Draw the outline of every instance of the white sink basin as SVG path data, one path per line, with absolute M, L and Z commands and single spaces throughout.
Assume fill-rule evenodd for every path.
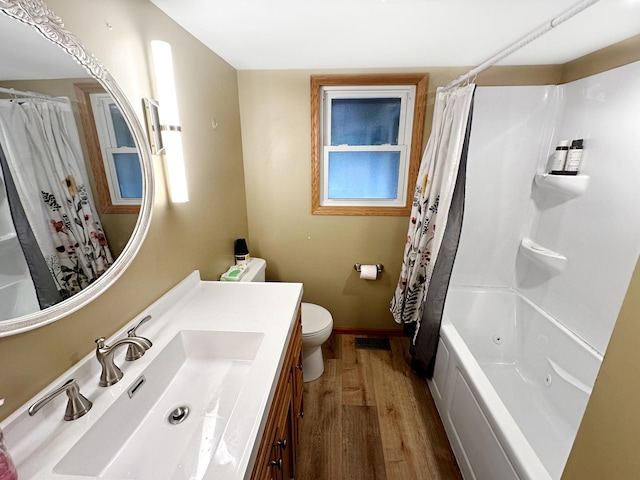
M 54 467 L 53 473 L 115 479 L 133 478 L 140 480 L 177 479 L 202 479 L 216 450 L 226 448 L 221 439 L 250 369 L 263 340 L 264 333 L 181 330 L 165 347 L 137 378 L 120 380 L 129 383 L 128 391 L 122 394 Z M 182 406 L 188 407 L 190 413 L 181 423 L 174 425 L 168 422 L 169 413 Z
M 242 480 L 250 476 L 266 421 L 289 335 L 296 320 L 303 289 L 301 284 L 274 282 L 203 282 L 195 271 L 107 339 L 108 345 L 123 337 L 148 314 L 154 319 L 144 325 L 141 334 L 153 341 L 153 347 L 138 361 L 125 362 L 125 347 L 117 350 L 115 362 L 124 372 L 123 380 L 110 387 L 99 387 L 100 366 L 92 351 L 0 423 L 5 440 L 22 480 L 165 480 Z M 30 405 L 71 378 L 75 379 L 85 397 L 93 402 L 93 409 L 75 421 L 63 421 L 67 397 L 57 396 L 34 417 L 27 414 Z M 168 421 L 169 414 L 179 406 L 187 406 L 191 411 L 181 424 L 171 425 Z

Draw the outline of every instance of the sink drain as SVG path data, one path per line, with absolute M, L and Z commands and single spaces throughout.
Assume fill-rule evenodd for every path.
M 186 406 L 179 406 L 169 413 L 168 418 L 168 422 L 173 425 L 176 425 L 181 423 L 188 417 L 189 413 L 189 408 Z

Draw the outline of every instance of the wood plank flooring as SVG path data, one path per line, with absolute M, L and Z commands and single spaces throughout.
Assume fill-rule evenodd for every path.
M 355 349 L 355 335 L 334 334 L 323 346 L 325 372 L 320 378 L 304 385 L 304 415 L 298 460 L 296 480 L 457 480 L 462 479 L 425 380 L 415 375 L 408 365 L 409 339 L 401 337 L 390 337 L 391 351 L 364 349 Z

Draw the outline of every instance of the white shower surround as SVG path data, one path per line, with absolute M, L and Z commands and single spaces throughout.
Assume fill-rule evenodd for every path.
M 640 203 L 640 167 L 635 140 L 640 129 L 640 62 L 560 86 L 506 87 L 481 87 L 477 88 L 467 174 L 467 195 L 461 241 L 451 281 L 452 292 L 472 288 L 488 291 L 510 291 L 541 314 L 501 319 L 531 331 L 547 345 L 554 345 L 540 361 L 553 370 L 554 357 L 563 358 L 563 351 L 580 350 L 591 354 L 571 366 L 571 378 L 579 378 L 584 392 L 590 392 L 613 329 L 640 251 L 640 223 L 633 217 Z M 504 404 L 524 404 L 528 385 L 533 381 L 522 369 L 511 385 L 502 385 L 488 374 L 503 360 L 488 360 L 469 353 L 471 344 L 492 336 L 493 313 L 479 314 L 475 301 L 461 301 L 470 310 L 466 316 L 459 312 L 459 294 L 448 297 L 442 337 L 460 339 L 437 351 L 436 378 L 447 366 L 446 378 L 466 377 L 470 394 L 468 405 L 479 405 L 479 415 L 462 422 L 460 409 L 455 431 L 448 427 L 449 438 L 466 478 L 495 478 L 483 466 L 505 464 L 495 453 L 502 451 L 515 470 L 503 478 L 540 478 L 540 464 L 552 479 L 559 478 L 574 439 L 589 395 L 580 399 L 568 392 L 552 403 L 539 402 L 539 409 L 528 409 L 526 417 L 515 415 Z M 587 188 L 582 192 L 542 187 L 534 182 L 535 175 L 545 172 L 559 140 L 585 138 L 585 151 L 581 172 Z M 521 252 L 521 240 L 528 239 L 568 259 L 557 270 Z M 445 423 L 457 415 L 450 410 L 456 400 L 451 388 L 440 391 L 434 382 L 429 383 Z M 475 457 L 480 464 L 466 460 L 477 447 L 478 419 L 484 419 L 491 429 L 488 436 L 497 439 L 497 449 L 488 447 Z M 562 445 L 561 458 L 547 456 L 526 438 L 531 425 L 536 425 L 536 437 L 548 439 L 549 444 Z M 509 360 L 521 368 L 531 362 L 531 335 L 527 343 L 511 346 L 516 352 Z M 456 317 L 477 325 L 486 322 L 487 329 L 474 329 L 466 338 L 449 319 L 454 308 Z M 561 420 L 570 418 L 569 411 L 579 416 L 570 420 L 569 428 L 557 429 L 535 419 L 555 416 Z
M 507 287 L 519 291 L 600 353 L 604 354 L 640 251 L 640 222 L 635 221 L 640 202 L 638 147 L 636 139 L 640 130 L 640 61 L 561 86 L 477 87 L 468 164 L 466 205 L 461 240 L 451 282 L 453 286 Z M 585 138 L 585 146 L 581 174 L 589 176 L 589 182 L 584 194 L 572 198 L 534 185 L 535 174 L 544 172 L 559 140 Z M 522 238 L 528 238 L 567 257 L 566 269 L 556 274 L 517 252 Z

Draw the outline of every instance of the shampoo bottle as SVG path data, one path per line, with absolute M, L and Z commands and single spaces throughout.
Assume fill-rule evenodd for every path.
M 565 165 L 569 148 L 570 140 L 562 140 L 558 145 L 555 150 L 551 171 L 552 174 L 564 174 Z
M 568 175 L 577 175 L 581 165 L 583 150 L 583 139 L 576 139 L 578 140 L 573 140 L 569 149 L 564 169 L 564 173 Z

